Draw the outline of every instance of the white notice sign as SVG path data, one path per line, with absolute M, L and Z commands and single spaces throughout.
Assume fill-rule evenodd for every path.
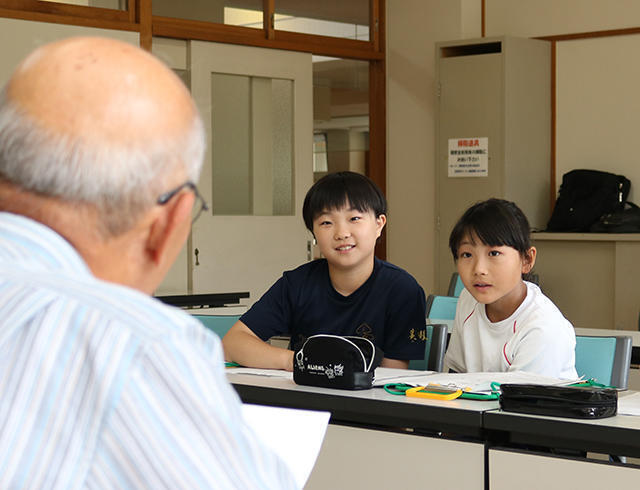
M 448 177 L 488 177 L 488 137 L 479 137 L 477 138 L 456 138 L 448 140 Z

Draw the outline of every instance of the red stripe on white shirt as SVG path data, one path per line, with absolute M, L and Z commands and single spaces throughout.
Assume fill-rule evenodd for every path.
M 506 361 L 509 366 L 511 366 L 511 363 L 508 358 L 506 354 L 506 342 L 503 347 L 503 354 Z
M 472 310 L 470 314 L 467 316 L 463 322 L 463 326 L 465 322 L 466 324 L 466 322 L 473 314 L 475 310 Z

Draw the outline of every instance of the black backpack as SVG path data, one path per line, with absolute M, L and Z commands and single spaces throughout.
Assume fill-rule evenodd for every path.
M 640 233 L 640 207 L 628 200 L 623 209 L 604 215 L 590 227 L 590 232 L 603 233 Z
M 617 175 L 612 173 L 594 170 L 577 169 L 564 174 L 556 203 L 546 231 L 561 232 L 588 232 L 590 228 L 601 216 L 623 209 L 630 189 L 630 181 L 622 175 Z

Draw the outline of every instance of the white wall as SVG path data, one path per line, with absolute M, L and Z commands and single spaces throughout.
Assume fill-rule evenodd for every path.
M 434 160 L 434 108 L 435 41 L 481 37 L 481 0 L 387 0 L 387 177 L 390 223 L 387 237 L 389 260 L 409 270 L 428 292 L 434 292 Z M 640 200 L 640 166 L 635 143 L 640 123 L 640 35 L 557 42 L 557 114 L 556 189 L 564 172 L 574 168 L 596 168 L 626 175 L 632 182 L 631 199 Z M 535 37 L 636 27 L 640 27 L 640 2 L 632 0 L 486 0 L 486 36 Z
M 574 168 L 589 168 L 624 174 L 632 180 L 631 201 L 640 196 L 640 168 L 634 142 L 640 129 L 640 97 L 636 94 L 640 85 L 640 34 L 626 36 L 613 36 L 557 42 L 557 116 L 556 189 L 559 185 L 563 174 Z M 529 1 L 487 0 L 487 35 L 500 35 L 505 34 L 523 37 L 532 37 L 628 28 L 640 26 L 640 2 L 633 0 L 616 0 L 605 2 L 598 0 L 545 0 Z
M 640 3 L 636 0 L 486 0 L 486 36 L 505 35 L 524 37 L 534 37 L 626 28 L 640 26 Z
M 625 175 L 632 183 L 629 199 L 636 203 L 640 197 L 640 160 L 636 144 L 640 127 L 640 97 L 638 93 L 640 86 L 640 35 L 630 35 L 565 42 L 558 43 L 557 64 L 557 114 L 556 189 L 560 184 L 563 173 L 575 168 L 584 168 L 602 170 Z
M 434 265 L 435 193 L 435 42 L 454 39 L 480 37 L 480 0 L 387 0 L 387 195 L 389 203 L 389 220 L 387 236 L 388 260 L 412 273 L 428 294 L 434 292 L 435 276 Z

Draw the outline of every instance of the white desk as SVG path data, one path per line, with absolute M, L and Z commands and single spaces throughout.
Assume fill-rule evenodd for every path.
M 335 423 L 380 428 L 392 428 L 403 427 L 410 428 L 419 433 L 431 435 L 446 432 L 455 437 L 474 438 L 481 441 L 483 437 L 482 424 L 482 415 L 485 411 L 498 408 L 498 401 L 455 400 L 445 401 L 405 397 L 387 393 L 381 388 L 353 391 L 302 386 L 284 378 L 237 374 L 229 374 L 228 378 L 244 402 L 276 406 L 329 411 L 332 413 L 331 422 Z
M 632 345 L 635 347 L 640 347 L 640 331 L 626 330 L 601 329 L 585 328 L 575 328 L 576 335 L 609 336 L 630 336 L 632 339 Z
M 605 461 L 586 460 L 582 458 L 532 452 L 517 449 L 518 445 L 547 447 L 555 451 L 559 448 L 624 456 L 640 456 L 640 417 L 620 416 L 595 420 L 587 420 L 536 416 L 498 411 L 485 413 L 484 425 L 490 435 L 491 442 L 488 454 L 489 490 L 531 490 L 543 488 L 547 490 L 563 489 L 600 490 L 607 488 L 618 490 L 636 490 L 640 482 L 640 468 L 633 465 L 612 464 Z
M 524 445 L 567 449 L 625 456 L 640 457 L 640 417 L 621 415 L 608 418 L 592 420 L 541 416 L 514 413 L 497 410 L 484 413 L 484 427 L 490 434 L 491 445 L 509 446 Z M 623 391 L 619 396 L 625 396 Z
M 327 410 L 332 413 L 331 422 L 319 457 L 305 489 L 312 490 L 365 488 L 370 489 L 404 488 L 471 489 L 485 489 L 484 474 L 485 454 L 482 415 L 484 411 L 497 408 L 497 401 L 483 402 L 465 400 L 443 401 L 420 399 L 388 394 L 381 388 L 357 391 L 335 390 L 296 385 L 290 380 L 238 374 L 229 374 L 228 378 L 245 402 L 306 409 Z M 466 468 L 464 472 L 457 471 L 461 464 Z
M 361 489 L 373 490 L 382 489 L 424 489 L 481 490 L 485 488 L 484 477 L 485 448 L 482 443 L 421 436 L 414 434 L 330 424 L 319 457 L 304 490 L 342 489 L 346 490 Z M 462 465 L 464 472 L 458 471 Z
M 613 488 L 617 490 L 637 488 L 640 481 L 640 469 L 569 457 L 523 451 L 522 446 L 555 449 L 568 449 L 624 456 L 640 457 L 640 417 L 620 416 L 596 420 L 588 420 L 538 416 L 499 411 L 497 401 L 486 402 L 467 400 L 442 401 L 408 398 L 389 394 L 380 389 L 357 391 L 330 390 L 297 385 L 290 380 L 235 374 L 228 376 L 243 400 L 252 403 L 331 411 L 333 417 L 322 449 L 306 490 L 366 488 L 370 490 L 393 488 L 479 489 L 491 490 L 514 489 L 592 489 Z
M 637 490 L 640 480 L 640 470 L 636 467 L 627 467 L 609 464 L 605 462 L 598 462 L 556 457 L 549 455 L 534 454 L 521 451 L 488 449 L 489 490 L 495 490 L 570 490 L 574 489 L 583 490 L 602 490 L 608 488 L 614 490 Z

